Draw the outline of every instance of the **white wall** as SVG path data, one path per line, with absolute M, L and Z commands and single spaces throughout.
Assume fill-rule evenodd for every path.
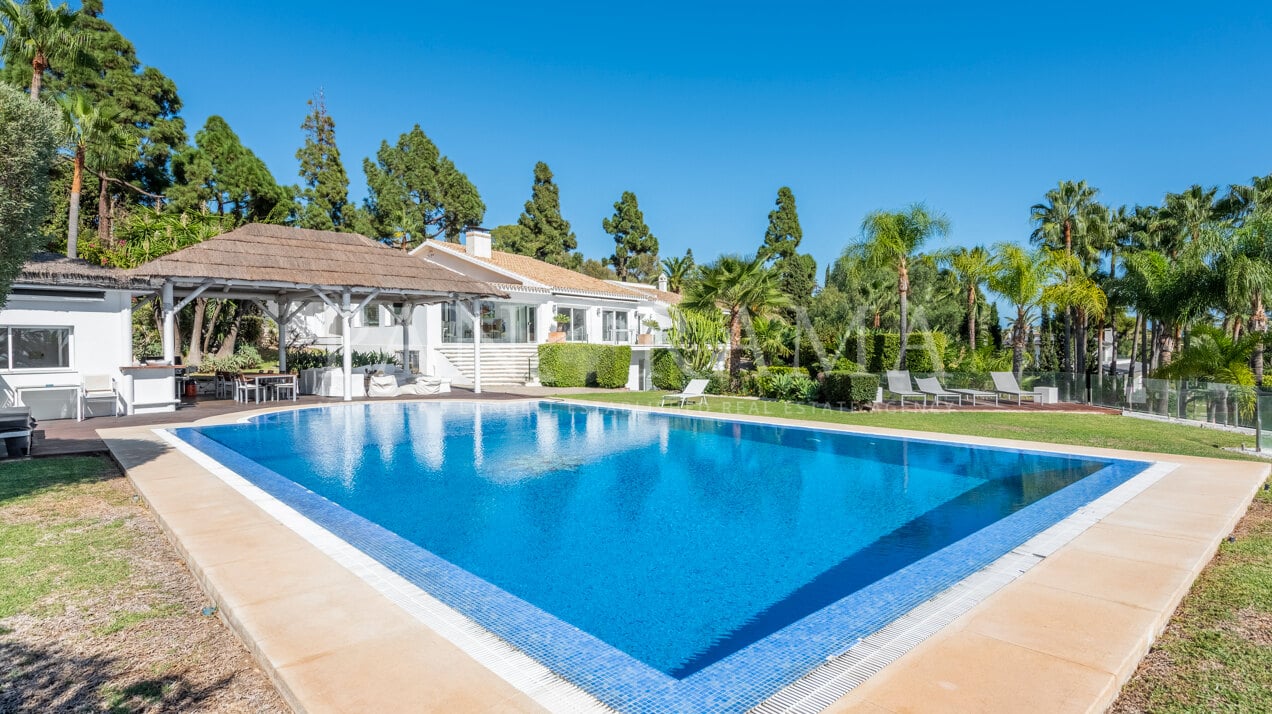
M 71 327 L 70 366 L 64 369 L 0 370 L 0 386 L 6 406 L 16 403 L 17 389 L 24 387 L 64 386 L 79 388 L 82 375 L 111 375 L 122 383 L 121 367 L 132 363 L 131 296 L 127 291 L 106 290 L 104 299 L 30 297 L 21 295 L 10 295 L 6 304 L 0 311 L 0 326 L 55 327 Z M 24 391 L 23 400 L 32 410 L 34 417 L 46 419 L 75 417 L 76 391 L 66 390 Z M 110 413 L 109 404 L 93 402 L 94 413 Z

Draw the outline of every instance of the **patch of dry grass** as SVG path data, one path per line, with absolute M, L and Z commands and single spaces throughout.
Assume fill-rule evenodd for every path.
M 285 712 L 289 710 L 237 639 L 214 617 L 202 616 L 205 598 L 150 515 L 134 501 L 132 488 L 109 461 L 100 458 L 76 457 L 0 463 L 0 712 L 106 711 L 111 712 Z

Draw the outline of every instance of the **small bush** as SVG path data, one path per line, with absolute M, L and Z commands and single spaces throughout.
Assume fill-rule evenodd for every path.
M 605 388 L 622 388 L 627 384 L 631 353 L 630 346 L 559 343 L 539 345 L 539 370 L 540 382 L 546 386 L 569 387 L 599 386 Z
M 678 392 L 683 390 L 687 384 L 689 379 L 682 370 L 674 350 L 663 349 L 653 350 L 651 361 L 651 380 L 654 386 L 658 389 Z
M 709 394 L 722 395 L 739 394 L 740 385 L 735 384 L 729 372 L 720 370 L 722 371 L 714 371 L 708 376 L 709 381 L 705 391 Z
M 631 348 L 627 346 L 612 346 L 598 345 L 595 361 L 595 380 L 598 387 L 614 389 L 625 387 L 628 381 L 631 358 Z
M 826 374 L 822 387 L 822 394 L 824 401 L 833 404 L 846 404 L 855 408 L 874 402 L 880 382 L 878 375 L 866 373 L 855 373 L 834 371 Z
M 322 350 L 306 349 L 296 349 L 286 351 L 287 364 L 289 369 L 300 370 L 325 367 L 330 365 L 328 353 Z
M 802 395 L 809 391 L 809 382 L 815 395 L 817 386 L 806 369 L 780 366 L 773 366 L 761 371 L 743 373 L 740 388 L 743 394 L 787 401 L 800 401 L 805 400 Z

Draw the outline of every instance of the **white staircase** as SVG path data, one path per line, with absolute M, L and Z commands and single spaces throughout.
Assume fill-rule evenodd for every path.
M 480 348 L 482 380 L 483 385 L 526 385 L 531 367 L 537 374 L 538 360 L 538 345 L 514 344 L 499 344 L 483 343 Z M 462 375 L 467 384 L 472 385 L 474 372 L 473 355 L 473 347 L 471 343 L 464 344 L 449 344 L 436 347 L 437 353 L 445 357 Z

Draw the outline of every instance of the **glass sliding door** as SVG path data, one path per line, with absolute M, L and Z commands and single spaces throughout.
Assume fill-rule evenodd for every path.
M 536 342 L 535 305 L 486 301 L 479 306 L 482 342 L 527 344 Z M 471 342 L 473 335 L 473 321 L 452 303 L 442 306 L 443 342 Z
M 603 340 L 608 343 L 619 344 L 629 344 L 631 340 L 628 325 L 628 313 L 624 311 L 607 311 L 602 312 L 602 324 Z
M 566 340 L 572 342 L 588 342 L 588 337 L 586 316 L 587 308 L 557 307 L 556 314 L 568 318 L 567 322 L 562 323 L 558 322 L 558 329 L 566 332 Z

